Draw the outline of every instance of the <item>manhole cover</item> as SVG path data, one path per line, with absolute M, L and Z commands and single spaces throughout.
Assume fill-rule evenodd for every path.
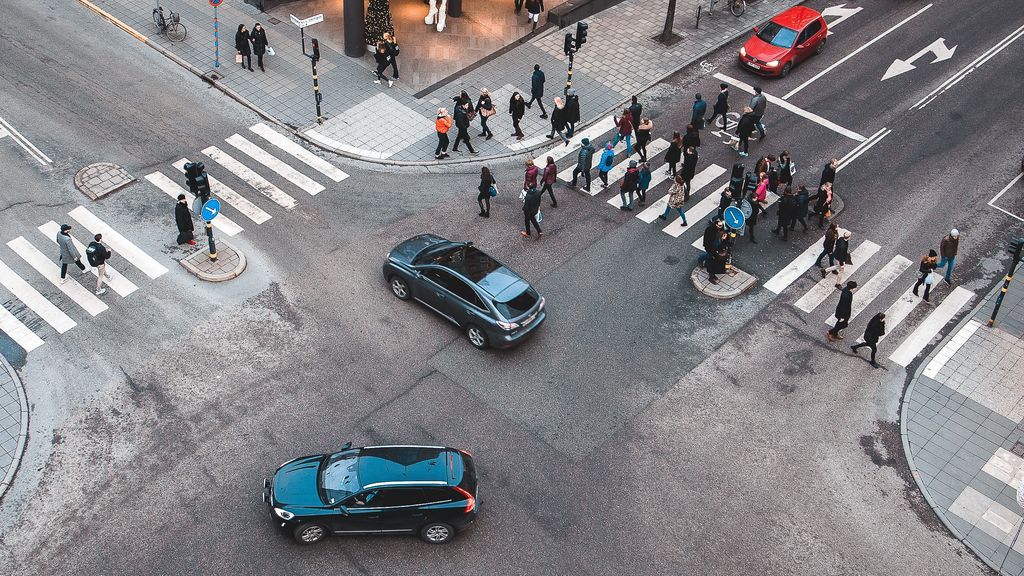
M 277 25 L 275 24 L 280 24 L 282 21 L 274 17 L 270 17 L 268 21 L 272 24 Z
M 134 177 L 118 165 L 103 162 L 89 165 L 78 171 L 74 178 L 75 186 L 87 196 L 94 200 L 98 199 L 134 181 Z
M 213 81 L 221 80 L 224 77 L 218 73 L 214 71 L 211 71 L 206 74 L 207 78 Z

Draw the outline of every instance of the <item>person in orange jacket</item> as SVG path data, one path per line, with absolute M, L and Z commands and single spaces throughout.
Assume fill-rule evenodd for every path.
M 438 144 L 435 150 L 435 159 L 441 159 L 449 157 L 447 151 L 449 144 L 448 132 L 452 126 L 453 120 L 446 108 L 442 107 L 438 109 L 435 124 L 438 140 Z

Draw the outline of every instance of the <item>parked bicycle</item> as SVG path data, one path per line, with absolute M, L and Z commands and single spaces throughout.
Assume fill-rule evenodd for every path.
M 738 17 L 744 13 L 746 8 L 746 0 L 724 0 L 733 16 Z M 712 14 L 715 6 L 718 2 L 718 0 L 709 0 L 709 6 L 708 15 Z
M 159 34 L 164 34 L 170 41 L 179 42 L 184 40 L 187 34 L 187 30 L 184 24 L 181 23 L 179 14 L 170 10 L 167 17 L 165 17 L 163 8 L 159 4 L 153 11 L 153 19 Z

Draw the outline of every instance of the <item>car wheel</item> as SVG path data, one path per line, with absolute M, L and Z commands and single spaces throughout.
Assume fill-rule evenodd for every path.
M 786 77 L 791 70 L 792 68 L 792 62 L 787 62 L 784 66 L 781 71 L 781 77 Z
M 410 300 L 411 294 L 407 281 L 396 275 L 389 278 L 389 284 L 393 294 L 401 300 Z
M 471 324 L 466 327 L 466 335 L 471 344 L 478 349 L 486 349 L 488 346 L 487 335 L 482 329 L 475 325 Z
M 826 43 L 826 39 L 822 39 L 822 40 L 818 45 L 815 51 L 815 54 L 821 54 L 824 50 Z
M 421 538 L 426 542 L 430 544 L 442 544 L 446 543 L 452 539 L 455 533 L 454 528 L 448 524 L 440 522 L 435 522 L 426 525 L 421 528 L 420 533 Z
M 298 543 L 306 545 L 316 543 L 324 539 L 328 534 L 327 530 L 323 525 L 315 523 L 306 523 L 296 527 L 293 532 L 293 536 Z

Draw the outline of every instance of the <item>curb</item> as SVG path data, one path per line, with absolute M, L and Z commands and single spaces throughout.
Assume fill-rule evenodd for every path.
M 14 477 L 20 465 L 28 437 L 29 408 L 23 384 L 19 375 L 3 356 L 0 356 L 0 366 L 8 372 L 14 381 L 20 404 L 20 427 L 17 447 L 11 463 L 3 479 L 0 483 L 0 501 L 13 482 Z
M 732 275 L 728 269 L 722 276 L 732 276 L 742 274 L 748 276 L 750 280 L 743 287 L 731 289 L 727 292 L 712 292 L 698 284 L 698 279 L 703 269 L 698 265 L 696 265 L 690 275 L 691 282 L 694 286 L 701 294 L 719 300 L 726 300 L 736 298 L 749 290 L 758 284 L 756 277 L 734 266 L 730 268 L 737 273 Z M 708 282 L 702 282 L 703 285 Z
M 430 160 L 423 161 L 395 160 L 385 160 L 357 154 L 322 143 L 304 134 L 303 130 L 314 128 L 315 124 L 300 129 L 279 120 L 220 82 L 209 77 L 195 66 L 155 43 L 123 22 L 94 4 L 89 0 L 77 0 L 82 4 L 102 17 L 181 66 L 266 120 L 288 131 L 311 146 L 351 159 L 384 166 L 430 167 L 480 163 L 511 158 L 549 147 L 550 143 L 544 142 L 519 150 L 488 156 L 444 161 Z M 743 30 L 737 33 L 721 38 L 704 52 L 688 60 L 682 61 L 678 67 L 667 73 L 656 77 L 650 82 L 634 91 L 638 96 L 680 71 L 704 58 L 710 53 L 750 32 Z M 629 99 L 627 98 L 595 115 L 590 121 L 578 123 L 576 131 L 587 128 L 615 111 L 620 110 Z M 803 4 L 807 1 L 801 0 L 791 3 L 790 7 Z
M 223 240 L 216 240 L 222 246 L 228 248 L 238 256 L 238 262 L 233 269 L 227 272 L 214 274 L 201 270 L 190 260 L 194 258 L 202 259 L 207 252 L 200 250 L 195 251 L 178 262 L 190 273 L 202 280 L 212 282 L 222 282 L 230 280 L 240 276 L 247 266 L 247 260 L 243 253 L 234 246 Z

